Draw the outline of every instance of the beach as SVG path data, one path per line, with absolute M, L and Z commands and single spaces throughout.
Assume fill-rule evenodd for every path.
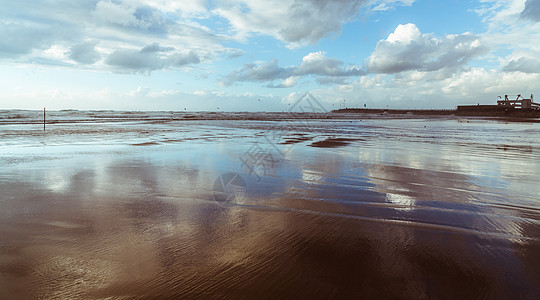
M 45 131 L 38 111 L 3 111 L 0 122 L 0 294 L 2 299 L 199 297 L 210 298 L 532 298 L 540 298 L 540 128 L 538 124 L 483 118 L 361 115 L 355 117 L 327 114 L 250 113 L 67 111 L 51 112 Z

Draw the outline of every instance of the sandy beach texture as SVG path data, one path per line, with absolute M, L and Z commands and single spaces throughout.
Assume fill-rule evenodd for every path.
M 235 119 L 209 113 L 52 112 L 45 133 L 39 122 L 39 112 L 3 111 L 0 117 L 0 299 L 124 299 L 157 297 L 168 298 L 353 298 L 540 298 L 540 127 L 535 123 L 517 123 L 485 119 L 380 117 L 348 119 L 288 119 L 287 114 L 257 114 Z

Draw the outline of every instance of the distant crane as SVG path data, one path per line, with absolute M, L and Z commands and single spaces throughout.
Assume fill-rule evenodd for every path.
M 497 103 L 498 106 L 508 106 L 525 109 L 540 109 L 540 104 L 538 103 L 533 102 L 533 94 L 531 94 L 530 99 L 527 99 L 523 98 L 521 94 L 518 94 L 515 100 L 511 100 L 509 99 L 509 95 L 504 95 L 504 100 L 498 100 Z M 499 99 L 502 99 L 502 96 L 498 96 Z

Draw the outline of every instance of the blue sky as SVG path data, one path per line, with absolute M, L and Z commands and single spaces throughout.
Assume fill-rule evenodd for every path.
M 494 103 L 498 95 L 534 94 L 540 85 L 540 0 L 358 0 L 354 1 L 302 0 L 209 0 L 177 1 L 151 0 L 4 0 L 0 14 L 0 108 L 51 109 L 192 110 L 261 111 L 282 111 L 308 91 L 330 110 L 344 101 L 351 107 L 449 108 L 468 103 Z

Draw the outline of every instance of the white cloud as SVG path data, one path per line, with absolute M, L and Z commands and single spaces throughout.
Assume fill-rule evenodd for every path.
M 340 32 L 342 25 L 357 18 L 362 11 L 372 9 L 376 6 L 392 7 L 411 4 L 413 0 L 336 0 L 230 0 L 210 1 L 204 0 L 182 1 L 148 0 L 81 0 L 77 1 L 61 0 L 6 0 L 3 7 L 9 7 L 9 13 L 0 12 L 0 59 L 9 59 L 18 63 L 44 63 L 52 65 L 91 68 L 109 70 L 102 60 L 133 69 L 137 63 L 123 63 L 119 56 L 138 58 L 135 52 L 128 53 L 130 49 L 140 49 L 146 45 L 157 43 L 173 47 L 182 53 L 193 51 L 204 62 L 237 56 L 243 51 L 223 46 L 225 42 L 252 34 L 268 35 L 285 42 L 288 47 L 295 47 L 316 42 L 325 37 Z M 54 45 L 68 49 L 63 57 L 50 58 L 42 53 Z M 201 19 L 212 18 L 213 22 L 209 22 L 213 28 L 202 25 Z M 147 70 L 156 69 L 155 63 L 151 66 L 143 62 L 142 67 Z M 164 63 L 163 68 L 179 65 Z M 328 61 L 324 63 L 340 63 Z
M 116 66 L 115 70 L 143 72 L 164 68 L 168 68 L 197 63 L 203 60 L 210 61 L 238 53 L 239 49 L 231 49 L 221 45 L 227 38 L 214 33 L 211 29 L 198 23 L 182 17 L 184 13 L 191 15 L 197 13 L 205 2 L 201 1 L 179 4 L 156 0 L 151 1 L 135 0 L 85 0 L 75 1 L 59 0 L 55 1 L 49 0 L 38 1 L 28 0 L 8 1 L 2 5 L 10 8 L 10 13 L 0 13 L 0 59 L 8 59 L 14 62 L 76 67 L 83 64 L 87 68 L 110 70 L 107 64 L 100 64 L 101 58 L 112 65 Z M 167 55 L 167 60 L 162 56 L 139 53 L 135 50 L 156 43 L 176 48 L 174 55 Z M 51 46 L 68 49 L 63 56 L 52 57 L 47 51 Z M 143 61 L 126 62 L 127 57 Z M 79 64 L 72 64 L 73 60 Z
M 180 12 L 184 17 L 188 17 L 192 16 L 197 17 L 203 17 L 208 15 L 207 7 L 208 5 L 208 1 L 204 0 L 175 1 L 162 0 L 146 0 L 144 3 L 155 8 L 161 11 L 172 13 L 176 13 Z
M 509 72 L 520 71 L 518 72 L 531 73 L 540 73 L 540 60 L 535 58 L 520 57 L 519 59 L 511 60 L 505 67 L 504 65 L 503 71 Z
M 342 25 L 357 18 L 361 12 L 362 8 L 378 7 L 386 9 L 398 5 L 411 5 L 415 0 L 394 1 L 390 0 L 374 1 L 360 0 L 250 0 L 234 0 L 230 1 L 219 1 L 213 13 L 227 19 L 236 33 L 241 37 L 254 33 L 269 35 L 287 43 L 292 48 L 308 44 L 312 44 L 329 35 L 339 33 Z
M 276 85 L 270 83 L 265 87 L 274 88 L 289 88 L 294 86 L 297 84 L 299 77 L 297 76 L 291 76 L 287 78 L 280 83 Z
M 540 0 L 484 0 L 485 5 L 482 9 L 477 11 L 483 18 L 483 22 L 487 25 L 488 30 L 484 33 L 480 34 L 482 41 L 489 46 L 492 51 L 491 55 L 499 60 L 501 69 L 506 72 L 540 73 L 540 44 L 536 41 L 540 40 Z M 508 52 L 509 54 L 504 57 L 498 57 L 497 53 L 503 53 Z
M 318 80 L 330 82 L 331 80 L 326 78 L 358 76 L 364 74 L 364 71 L 359 67 L 355 65 L 344 66 L 344 63 L 338 59 L 326 57 L 324 52 L 319 51 L 310 53 L 303 57 L 302 61 L 298 66 L 280 67 L 277 59 L 265 62 L 246 64 L 241 68 L 228 74 L 222 79 L 221 84 L 227 86 L 240 81 L 263 82 L 270 82 L 280 79 L 286 79 L 278 85 L 268 84 L 267 87 L 274 87 L 281 88 L 294 86 L 300 77 L 312 75 L 317 76 Z
M 287 78 L 282 82 L 282 86 L 285 87 L 291 87 L 297 84 L 298 77 L 294 76 L 292 76 Z
M 524 73 L 520 72 L 508 73 L 493 69 L 471 68 L 464 71 L 458 72 L 443 80 L 432 80 L 430 73 L 414 71 L 408 71 L 395 75 L 380 74 L 363 76 L 352 82 L 344 85 L 336 85 L 326 88 L 320 88 L 313 92 L 319 100 L 335 108 L 340 99 L 345 99 L 348 107 L 361 107 L 365 104 L 369 107 L 386 108 L 387 104 L 391 108 L 453 108 L 457 105 L 477 103 L 488 104 L 496 104 L 497 96 L 507 94 L 519 94 L 528 95 L 535 92 L 536 83 L 540 81 L 540 74 Z
M 241 53 L 240 49 L 232 49 L 222 46 L 224 42 L 237 37 L 247 36 L 251 33 L 270 35 L 284 42 L 291 47 L 313 43 L 329 35 L 340 32 L 343 24 L 355 19 L 360 13 L 362 8 L 367 8 L 382 4 L 388 7 L 398 5 L 409 5 L 412 1 L 324 0 L 249 0 L 210 1 L 204 0 L 182 1 L 148 0 L 81 0 L 77 1 L 59 0 L 6 0 L 3 6 L 9 8 L 9 13 L 0 13 L 0 59 L 15 59 L 19 62 L 37 62 L 47 60 L 40 54 L 54 44 L 70 49 L 69 55 L 53 63 L 60 65 L 68 65 L 73 61 L 90 67 L 109 55 L 125 49 L 138 49 L 152 43 L 168 44 L 181 51 L 194 51 L 201 57 L 211 60 Z M 199 18 L 210 18 L 223 17 L 226 21 L 225 26 L 219 25 L 212 29 L 202 25 Z M 99 48 L 92 48 L 88 41 L 99 44 Z M 97 64 L 94 68 L 99 68 L 104 65 Z
M 60 38 L 70 29 L 63 29 L 54 24 L 41 24 L 16 22 L 7 22 L 0 20 L 0 58 L 15 58 L 32 53 L 35 50 L 45 50 L 54 44 L 54 40 Z
M 69 54 L 69 58 L 81 64 L 92 64 L 98 61 L 101 57 L 99 53 L 95 48 L 99 41 L 85 41 L 85 42 L 75 45 L 70 48 Z
M 224 77 L 221 81 L 221 85 L 228 86 L 240 81 L 265 82 L 272 81 L 278 79 L 282 79 L 286 78 L 290 76 L 290 70 L 286 68 L 279 67 L 278 60 L 275 59 L 267 62 L 262 62 L 246 64 L 239 69 L 230 73 Z
M 522 12 L 521 10 L 520 16 L 525 19 L 528 19 L 533 21 L 538 22 L 540 21 L 540 0 L 528 0 L 525 2 L 525 6 L 524 8 Z
M 236 1 L 221 2 L 212 12 L 228 20 L 233 29 L 241 38 L 251 33 L 258 33 L 272 36 L 294 46 L 315 42 L 327 35 L 334 32 L 339 32 L 342 23 L 354 18 L 364 0 L 348 1 L 310 0 L 306 1 L 288 0 L 277 1 L 257 0 L 234 0 Z
M 483 0 L 487 4 L 482 9 L 476 11 L 483 17 L 483 21 L 488 28 L 486 32 L 481 34 L 483 40 L 490 48 L 494 49 L 515 50 L 528 49 L 537 51 L 540 50 L 540 46 L 537 42 L 540 37 L 540 22 L 536 22 L 531 14 L 538 9 L 538 0 L 533 1 L 519 0 Z
M 399 43 L 407 45 L 420 40 L 423 38 L 421 33 L 415 24 L 408 23 L 410 24 L 401 25 L 403 24 L 398 25 L 394 32 L 389 35 L 386 41 L 392 43 Z
M 334 76 L 356 76 L 364 74 L 360 67 L 354 65 L 343 68 L 344 63 L 338 59 L 325 57 L 325 52 L 319 51 L 317 52 L 313 52 L 303 57 L 302 62 L 296 69 L 294 72 L 297 75 L 311 75 Z
M 136 8 L 128 6 L 124 3 L 114 3 L 110 1 L 101 1 L 96 4 L 96 8 L 92 13 L 95 17 L 102 21 L 125 26 L 148 26 L 148 24 L 144 24 L 144 21 L 137 19 L 134 15 Z
M 489 94 L 494 100 L 497 95 L 508 94 L 525 94 L 532 93 L 531 87 L 534 87 L 536 82 L 540 79 L 540 74 L 512 73 L 506 73 L 495 70 L 486 70 L 482 68 L 474 68 L 468 71 L 458 74 L 444 81 L 442 91 L 447 94 L 451 95 L 471 97 L 484 97 Z
M 373 10 L 376 11 L 383 11 L 388 10 L 396 6 L 410 6 L 416 1 L 414 0 L 372 0 L 370 4 L 373 6 Z
M 302 93 L 298 92 L 292 92 L 287 95 L 283 97 L 282 96 L 281 102 L 288 105 L 293 104 L 302 96 Z
M 129 95 L 134 96 L 144 96 L 149 94 L 151 90 L 151 89 L 147 87 L 143 87 L 139 86 L 136 90 L 132 91 L 129 92 Z
M 487 53 L 487 47 L 483 46 L 478 36 L 469 33 L 465 33 L 458 35 L 447 35 L 441 38 L 438 38 L 428 34 L 422 34 L 415 24 L 398 25 L 394 32 L 390 34 L 386 40 L 379 41 L 374 52 L 370 56 L 366 62 L 367 71 L 371 73 L 379 73 L 392 74 L 410 70 L 429 71 L 447 70 L 451 73 L 468 63 L 472 59 L 481 55 Z
M 154 44 L 148 45 L 139 50 L 118 50 L 108 56 L 105 63 L 115 68 L 115 70 L 123 72 L 133 72 L 150 73 L 151 71 L 174 67 L 182 67 L 187 65 L 199 63 L 200 59 L 198 55 L 192 51 L 187 51 L 181 52 L 177 51 L 172 47 L 161 47 L 159 44 L 155 43 Z

